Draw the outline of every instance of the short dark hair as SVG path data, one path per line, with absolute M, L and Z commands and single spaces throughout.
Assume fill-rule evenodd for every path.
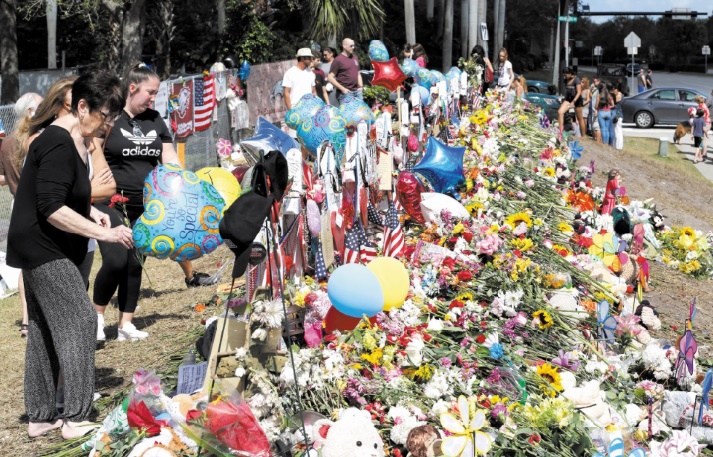
M 83 99 L 87 104 L 90 111 L 97 111 L 103 107 L 107 108 L 111 114 L 119 114 L 125 105 L 125 97 L 120 79 L 114 74 L 106 70 L 98 70 L 98 71 L 87 73 L 79 77 L 72 85 L 72 112 L 77 114 L 79 101 Z
M 696 115 L 698 117 L 703 117 L 705 115 L 705 111 L 704 110 L 699 108 L 698 110 L 697 108 Z
M 336 50 L 331 47 L 325 47 L 321 50 L 323 51 L 327 51 L 331 53 L 332 55 L 336 55 Z
M 139 85 L 148 79 L 153 78 L 160 79 L 157 73 L 153 70 L 147 65 L 143 63 L 137 63 L 129 70 L 128 74 L 124 80 L 124 89 L 126 96 L 130 95 L 129 90 L 131 84 Z
M 564 74 L 575 74 L 575 73 L 572 67 L 571 67 L 568 66 L 564 68 L 562 72 Z

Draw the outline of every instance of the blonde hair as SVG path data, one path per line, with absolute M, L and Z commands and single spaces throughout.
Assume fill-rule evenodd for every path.
M 14 154 L 14 161 L 19 170 L 21 168 L 29 149 L 29 139 L 34 135 L 53 122 L 57 117 L 62 108 L 64 108 L 64 100 L 68 90 L 70 90 L 77 76 L 73 75 L 63 77 L 54 82 L 47 92 L 45 97 L 36 108 L 34 116 L 26 118 L 22 129 L 16 132 L 16 144 Z M 71 107 L 66 109 L 71 112 Z
M 500 53 L 504 53 L 505 59 L 506 62 L 508 59 L 508 50 L 507 52 L 506 48 L 501 48 L 498 53 L 498 56 Z
M 520 75 L 520 76 L 516 78 L 519 82 L 523 89 L 524 93 L 527 93 L 528 91 L 526 79 L 523 75 Z
M 22 146 L 26 149 L 29 127 L 30 129 L 30 122 L 43 98 L 38 94 L 30 92 L 23 95 L 18 99 L 14 106 L 14 110 L 19 119 L 16 125 L 14 132 L 16 140 L 16 147 L 14 157 L 19 169 L 22 165 L 26 151 L 18 161 L 18 152 Z
M 586 77 L 585 77 L 581 79 L 581 85 L 583 90 L 585 90 L 589 89 L 590 85 L 590 82 L 588 78 Z

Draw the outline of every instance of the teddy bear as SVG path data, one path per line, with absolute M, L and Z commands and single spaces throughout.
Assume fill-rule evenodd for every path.
M 339 418 L 336 422 L 326 419 L 322 419 L 315 422 L 312 428 L 312 435 L 315 439 L 315 448 L 319 448 L 321 457 L 385 457 L 384 444 L 376 428 L 372 422 L 370 413 L 356 408 L 348 408 L 342 412 Z
M 409 453 L 407 457 L 431 457 L 442 456 L 441 447 L 441 439 L 439 431 L 433 425 L 428 424 L 413 428 L 408 435 L 406 446 Z
M 597 427 L 604 428 L 612 423 L 612 418 L 609 405 L 603 400 L 599 382 L 594 379 L 583 384 L 579 387 L 571 387 L 564 390 L 562 395 L 573 403 L 577 409 L 587 416 L 590 421 Z

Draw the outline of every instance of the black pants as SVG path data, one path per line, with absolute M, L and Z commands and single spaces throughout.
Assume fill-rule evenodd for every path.
M 141 287 L 142 271 L 141 263 L 144 258 L 134 248 L 128 249 L 118 243 L 110 243 L 99 241 L 98 243 L 102 256 L 102 265 L 95 280 L 93 301 L 97 305 L 106 306 L 118 288 L 118 303 L 120 312 L 133 313 L 137 305 Z M 94 206 L 99 210 L 110 216 L 112 228 L 121 225 L 125 225 L 125 216 L 117 209 L 100 204 Z M 143 210 L 142 206 L 127 205 L 127 214 L 131 227 L 140 216 Z
M 57 417 L 56 402 L 56 393 L 60 368 L 64 378 L 64 418 L 75 423 L 89 419 L 94 392 L 95 372 L 95 341 L 97 329 L 97 318 L 76 265 L 67 259 L 58 259 L 31 269 L 23 269 L 23 273 L 29 320 L 28 338 L 25 357 L 24 393 L 26 410 L 30 422 L 51 422 Z

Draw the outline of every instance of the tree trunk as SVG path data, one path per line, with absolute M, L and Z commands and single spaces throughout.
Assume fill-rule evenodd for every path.
M 404 4 L 405 24 L 406 39 L 407 43 L 416 43 L 415 15 L 414 0 L 404 0 Z
M 429 21 L 433 20 L 434 16 L 434 14 L 435 0 L 426 0 L 426 17 Z
M 103 48 L 101 58 L 103 65 L 109 70 L 119 74 L 121 55 L 123 12 L 122 5 L 112 0 L 103 0 L 101 4 L 106 12 L 107 18 L 107 29 L 102 44 Z
M 17 43 L 16 18 L 16 0 L 0 0 L 0 74 L 2 74 L 2 82 L 0 100 L 0 104 L 13 104 L 19 97 L 19 77 Z
M 436 13 L 437 29 L 437 38 L 439 39 L 443 37 L 444 27 L 444 0 L 436 0 L 437 9 Z
M 499 18 L 498 21 L 499 25 L 498 32 L 498 40 L 496 44 L 495 52 L 499 52 L 499 48 L 500 49 L 504 47 L 504 32 L 505 28 L 506 8 L 506 0 L 494 0 L 499 1 L 500 5 L 498 13 Z
M 217 17 L 218 25 L 217 23 L 218 33 L 221 38 L 225 32 L 226 16 L 226 0 L 217 0 Z
M 452 65 L 452 52 L 453 38 L 454 6 L 454 0 L 445 0 L 444 17 L 443 53 L 442 63 L 443 71 L 446 72 Z
M 478 5 L 478 17 L 480 24 L 485 23 L 487 28 L 487 10 L 488 0 L 479 0 Z M 488 41 L 483 40 L 481 32 L 480 34 L 480 29 L 478 29 L 477 37 L 477 41 L 484 49 L 487 55 L 489 55 L 488 50 Z M 487 38 L 492 39 L 491 36 Z
M 493 36 L 491 41 L 493 48 L 493 56 L 497 55 L 499 51 L 498 44 L 498 35 L 500 28 L 500 18 L 499 14 L 500 6 L 500 0 L 494 0 L 493 29 Z
M 460 30 L 461 52 L 461 57 L 467 58 L 468 54 L 468 8 L 469 0 L 461 0 L 460 5 Z
M 123 76 L 127 75 L 131 67 L 142 60 L 142 53 L 143 37 L 145 26 L 146 0 L 134 0 L 124 17 L 122 36 L 123 49 L 122 50 L 121 69 Z
M 477 43 L 477 39 L 479 32 L 479 24 L 478 11 L 479 9 L 478 4 L 478 0 L 469 0 L 468 19 L 469 26 L 468 43 L 468 49 L 472 50 Z
M 333 34 L 329 36 L 328 41 L 328 46 L 335 50 L 337 54 L 341 52 L 341 51 L 342 50 L 337 48 L 337 41 L 336 34 Z
M 47 54 L 48 69 L 57 69 L 56 36 L 57 14 L 57 0 L 46 0 L 47 42 L 47 46 L 48 56 Z
M 159 6 L 158 21 L 158 26 L 160 33 L 157 38 L 156 49 L 156 53 L 158 61 L 158 66 L 159 74 L 164 79 L 169 77 L 171 73 L 171 42 L 174 36 L 175 27 L 173 24 L 174 17 L 173 12 L 173 0 L 162 0 Z

